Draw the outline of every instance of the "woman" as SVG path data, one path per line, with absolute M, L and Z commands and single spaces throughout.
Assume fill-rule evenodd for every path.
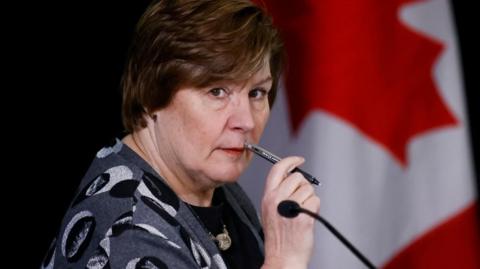
M 266 123 L 274 100 L 282 62 L 282 45 L 269 17 L 263 11 L 246 0 L 163 0 L 152 3 L 139 21 L 123 79 L 123 115 L 124 125 L 129 134 L 109 147 L 100 150 L 80 185 L 79 191 L 66 214 L 57 238 L 42 265 L 47 268 L 306 268 L 313 246 L 313 220 L 306 215 L 288 220 L 279 216 L 276 209 L 280 201 L 290 199 L 315 212 L 319 211 L 319 200 L 309 183 L 298 173 L 288 173 L 304 162 L 302 157 L 288 157 L 274 165 L 266 179 L 259 179 L 259 184 L 266 181 L 261 214 L 263 231 L 252 204 L 236 182 L 252 158 L 252 153 L 244 149 L 244 142 L 258 143 Z

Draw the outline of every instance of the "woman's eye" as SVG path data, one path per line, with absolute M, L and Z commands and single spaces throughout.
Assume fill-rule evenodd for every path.
M 256 99 L 260 99 L 264 98 L 268 94 L 267 90 L 266 90 L 262 88 L 258 88 L 251 90 L 249 93 L 249 97 L 252 98 Z
M 227 95 L 227 91 L 223 88 L 214 88 L 210 90 L 209 91 L 209 92 L 212 96 L 217 97 L 225 97 Z

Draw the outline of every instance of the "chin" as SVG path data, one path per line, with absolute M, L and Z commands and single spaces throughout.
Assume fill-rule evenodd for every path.
M 233 161 L 229 159 L 218 159 L 214 162 L 209 162 L 209 165 L 205 167 L 205 174 L 212 180 L 219 183 L 232 183 L 236 182 L 241 175 L 245 170 L 249 164 L 249 160 L 242 158 Z
M 237 181 L 244 169 L 238 169 L 238 167 L 235 167 L 235 169 L 231 168 L 227 169 L 218 170 L 212 173 L 211 176 L 212 179 L 217 182 L 228 183 L 233 183 Z

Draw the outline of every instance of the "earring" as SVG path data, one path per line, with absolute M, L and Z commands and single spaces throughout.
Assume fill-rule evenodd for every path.
M 157 119 L 157 115 L 156 114 L 151 114 L 153 115 L 150 115 L 151 118 L 155 123 Z

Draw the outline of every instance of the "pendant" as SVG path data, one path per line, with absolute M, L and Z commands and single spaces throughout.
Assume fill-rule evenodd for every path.
M 232 242 L 225 225 L 224 224 L 223 233 L 218 234 L 215 238 L 218 243 L 218 246 L 220 250 L 224 251 L 230 248 Z

